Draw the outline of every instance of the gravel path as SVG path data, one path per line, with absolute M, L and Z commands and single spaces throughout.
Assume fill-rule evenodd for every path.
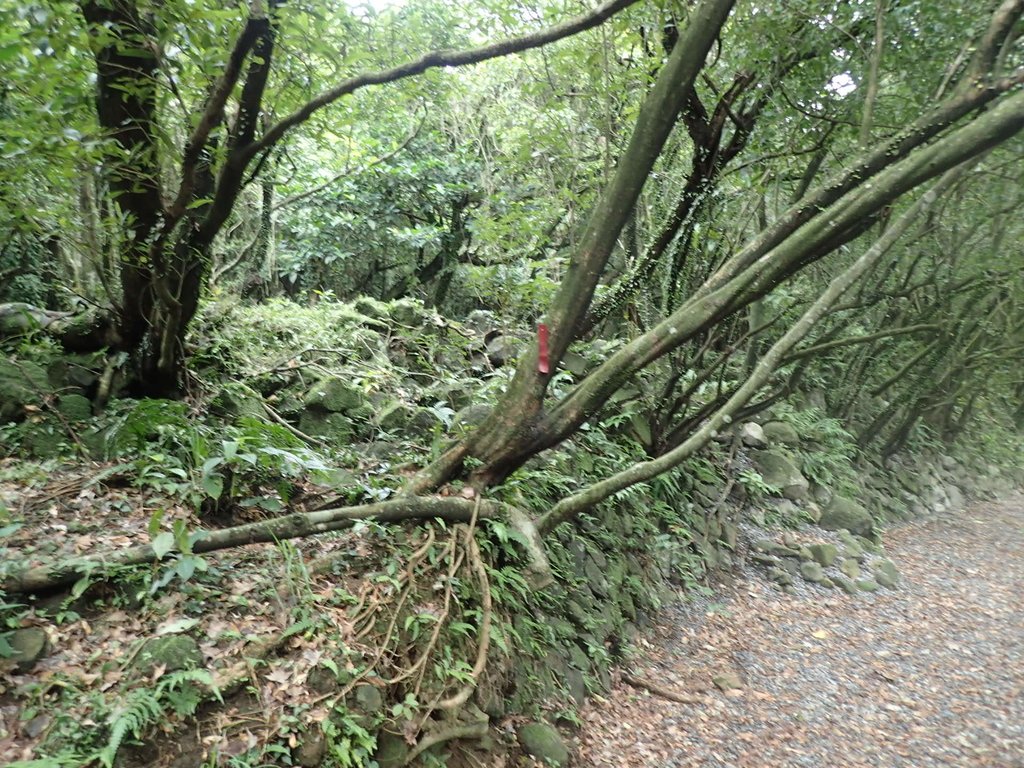
M 583 712 L 578 765 L 596 768 L 833 766 L 926 768 L 930 766 L 1024 768 L 1024 495 L 1001 502 L 985 502 L 953 515 L 906 525 L 888 533 L 885 548 L 904 578 L 900 589 L 853 597 L 815 587 L 803 587 L 796 596 L 785 596 L 753 569 L 709 601 L 666 609 L 632 668 L 636 677 L 696 699 L 696 703 L 679 703 L 620 682 L 605 699 L 594 699 Z M 743 687 L 723 693 L 714 688 L 711 677 L 724 673 L 738 673 Z

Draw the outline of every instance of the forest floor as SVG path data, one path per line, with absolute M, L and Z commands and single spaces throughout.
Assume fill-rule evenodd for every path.
M 903 573 L 900 589 L 853 597 L 802 584 L 797 595 L 785 595 L 750 567 L 732 585 L 718 590 L 713 598 L 666 609 L 643 641 L 627 675 L 606 696 L 593 698 L 583 711 L 578 764 L 592 768 L 682 767 L 876 766 L 918 768 L 937 766 L 1012 768 L 1024 766 L 1024 495 L 997 502 L 981 502 L 963 511 L 902 526 L 886 534 L 886 551 Z M 736 675 L 738 688 L 720 691 L 711 679 L 719 675 Z M 637 686 L 649 682 L 660 694 Z

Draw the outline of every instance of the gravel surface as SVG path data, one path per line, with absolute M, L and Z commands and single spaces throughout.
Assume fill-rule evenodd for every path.
M 902 572 L 900 589 L 850 597 L 837 591 L 803 585 L 796 596 L 785 595 L 750 566 L 731 587 L 719 589 L 712 599 L 667 609 L 643 642 L 631 669 L 633 676 L 669 692 L 694 698 L 696 703 L 680 703 L 620 681 L 606 698 L 594 698 L 583 711 L 578 765 L 605 768 L 652 766 L 755 767 L 782 766 L 965 767 L 1024 768 L 1024 495 L 999 502 L 984 502 L 955 514 L 905 525 L 886 534 L 886 551 Z M 713 685 L 715 675 L 738 674 L 742 688 L 722 692 Z

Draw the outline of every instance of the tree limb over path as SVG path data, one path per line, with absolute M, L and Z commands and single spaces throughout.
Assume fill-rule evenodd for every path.
M 550 570 L 542 551 L 532 544 L 538 540 L 531 521 L 522 513 L 506 504 L 481 500 L 475 501 L 452 497 L 403 497 L 378 503 L 291 514 L 277 518 L 216 530 L 197 531 L 193 536 L 192 554 L 199 554 L 251 544 L 274 542 L 346 529 L 361 520 L 383 523 L 438 519 L 451 523 L 468 523 L 473 520 L 505 519 L 528 541 L 527 554 L 530 559 L 529 570 L 540 583 L 550 580 Z M 36 566 L 12 573 L 0 583 L 0 589 L 9 592 L 34 592 L 68 585 L 83 577 L 110 567 L 138 565 L 163 560 L 148 543 L 115 552 L 65 561 L 57 564 Z

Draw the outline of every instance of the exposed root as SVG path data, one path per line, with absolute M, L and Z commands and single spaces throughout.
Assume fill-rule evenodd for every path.
M 679 692 L 659 686 L 651 682 L 641 678 L 636 677 L 628 673 L 624 672 L 620 675 L 622 680 L 633 687 L 645 690 L 662 698 L 672 701 L 684 704 L 700 704 L 704 703 L 703 698 L 693 695 Z

